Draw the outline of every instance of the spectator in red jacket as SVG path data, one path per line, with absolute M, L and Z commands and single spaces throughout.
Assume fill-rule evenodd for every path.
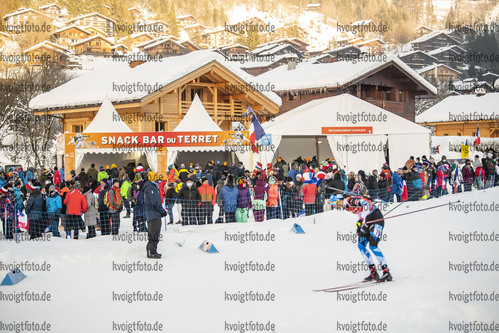
M 75 230 L 74 231 L 74 239 L 78 239 L 79 228 L 85 228 L 81 215 L 86 212 L 87 208 L 87 202 L 85 197 L 81 191 L 81 186 L 79 182 L 76 182 L 71 191 L 65 196 L 64 204 L 67 205 L 67 216 L 65 228 L 67 237 L 69 240 L 71 237 L 71 229 Z
M 475 171 L 475 175 L 477 183 L 477 188 L 480 190 L 484 188 L 484 186 L 486 179 L 485 171 L 484 171 L 482 163 L 479 163 L 479 164 Z
M 53 181 L 54 179 L 54 185 L 58 187 L 59 188 L 61 181 L 61 176 L 60 172 L 57 167 L 56 165 L 54 168 L 54 176 Z
M 305 203 L 305 212 L 306 216 L 313 215 L 314 213 L 316 194 L 317 196 L 317 187 L 312 178 L 312 175 L 309 173 L 304 173 L 304 184 L 302 188 L 303 200 L 304 205 Z

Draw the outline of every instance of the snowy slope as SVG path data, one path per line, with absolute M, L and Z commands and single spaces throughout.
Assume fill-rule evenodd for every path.
M 449 330 L 449 322 L 457 324 L 475 320 L 487 323 L 498 320 L 499 302 L 465 302 L 449 301 L 449 293 L 499 291 L 499 272 L 449 272 L 449 265 L 472 261 L 498 264 L 499 242 L 450 242 L 448 234 L 474 231 L 497 234 L 497 211 L 465 213 L 453 211 L 447 206 L 385 221 L 386 240 L 380 244 L 393 274 L 394 282 L 363 289 L 366 293 L 383 294 L 387 301 L 360 301 L 356 303 L 338 300 L 336 294 L 311 292 L 314 288 L 330 287 L 361 280 L 367 272 L 340 271 L 339 267 L 362 262 L 356 244 L 350 241 L 338 241 L 338 235 L 349 237 L 354 230 L 355 216 L 346 212 L 330 211 L 317 216 L 282 221 L 274 220 L 258 224 L 254 223 L 192 227 L 173 227 L 163 234 L 164 238 L 158 249 L 164 256 L 160 262 L 164 271 L 131 273 L 112 271 L 113 263 L 145 262 L 145 241 L 132 242 L 114 241 L 108 236 L 87 240 L 50 239 L 50 241 L 12 243 L 0 242 L 0 265 L 24 261 L 51 264 L 51 272 L 24 272 L 29 276 L 14 287 L 0 287 L 0 292 L 9 294 L 30 291 L 51 293 L 51 302 L 2 302 L 2 320 L 4 324 L 26 320 L 52 323 L 52 332 L 112 332 L 112 324 L 136 321 L 161 322 L 166 332 L 216 332 L 229 331 L 225 325 L 248 321 L 271 322 L 275 324 L 275 332 L 336 332 L 340 325 L 362 321 L 387 324 L 387 332 L 443 332 Z M 395 215 L 457 200 L 499 205 L 499 188 L 469 194 L 459 194 L 428 201 L 403 204 L 390 215 Z M 112 302 L 112 291 L 118 293 L 142 291 L 163 293 L 164 302 Z M 239 291 L 270 292 L 275 294 L 275 302 L 251 302 L 241 303 L 225 300 L 225 292 L 234 293 Z M 275 272 L 241 272 L 225 271 L 225 263 L 234 264 L 251 260 L 275 265 Z M 250 231 L 275 235 L 275 242 L 233 242 L 224 240 L 224 231 L 231 234 Z M 208 255 L 196 248 L 204 240 L 212 241 L 221 253 Z M 301 224 L 307 234 L 299 235 L 289 231 L 295 222 Z M 131 220 L 122 223 L 122 232 L 131 233 Z

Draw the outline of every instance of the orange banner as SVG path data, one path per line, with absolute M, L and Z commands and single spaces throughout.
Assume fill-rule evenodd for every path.
M 322 127 L 322 134 L 373 134 L 373 131 L 372 127 Z

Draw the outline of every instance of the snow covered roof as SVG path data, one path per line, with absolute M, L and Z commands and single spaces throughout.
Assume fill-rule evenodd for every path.
M 106 38 L 99 35 L 94 35 L 88 38 L 84 39 L 83 39 L 72 44 L 70 45 L 74 46 L 86 43 L 87 42 L 97 38 L 105 41 L 112 45 L 114 44 L 113 42 Z
M 235 43 L 237 44 L 231 44 L 220 48 L 220 50 L 224 50 L 236 47 L 244 48 L 249 50 L 249 47 L 241 44 Z
M 434 65 L 430 65 L 422 68 L 421 69 L 417 69 L 416 72 L 419 74 L 424 73 L 435 68 L 435 65 L 437 66 L 438 67 L 445 67 L 450 70 L 456 72 L 457 74 L 461 74 L 463 73 L 451 67 L 444 64 L 436 64 Z
M 157 62 L 147 62 L 131 69 L 127 62 L 114 62 L 76 78 L 46 93 L 37 96 L 31 100 L 29 106 L 34 109 L 61 108 L 69 108 L 100 104 L 107 93 L 113 103 L 136 101 L 154 92 L 152 91 L 134 91 L 130 93 L 126 91 L 119 91 L 115 86 L 136 83 L 146 83 L 160 88 L 170 84 L 196 70 L 214 62 L 230 71 L 241 80 L 250 84 L 263 84 L 263 81 L 245 72 L 234 64 L 227 61 L 221 54 L 208 50 L 192 51 L 185 55 L 164 58 Z M 262 91 L 261 94 L 278 106 L 282 104 L 280 97 L 273 92 Z
M 262 126 L 266 132 L 275 135 L 322 135 L 321 127 L 327 127 L 350 126 L 345 122 L 338 121 L 338 114 L 344 115 L 348 115 L 352 112 L 358 113 L 363 112 L 374 114 L 383 114 L 386 120 L 377 122 L 367 121 L 359 121 L 354 126 L 371 126 L 374 132 L 370 134 L 390 134 L 401 133 L 408 134 L 425 133 L 429 134 L 430 130 L 423 127 L 395 114 L 349 94 L 342 94 L 337 96 L 313 100 L 283 114 L 275 118 L 271 121 L 263 123 Z
M 55 6 L 59 8 L 59 9 L 63 9 L 60 6 L 54 3 L 50 3 L 52 4 L 43 5 L 39 7 L 39 9 L 43 9 L 53 7 L 51 6 Z
M 52 33 L 53 34 L 62 32 L 66 30 L 73 29 L 77 29 L 89 35 L 91 34 L 91 33 L 83 28 L 84 27 L 79 26 L 72 24 L 74 25 L 67 26 L 57 30 Z
M 316 64 L 305 62 L 297 64 L 296 68 L 292 70 L 287 70 L 287 66 L 281 66 L 265 73 L 259 75 L 259 79 L 271 83 L 275 85 L 275 91 L 301 90 L 310 89 L 319 89 L 327 87 L 340 87 L 348 84 L 352 84 L 367 74 L 380 70 L 392 65 L 400 69 L 426 90 L 436 95 L 437 89 L 397 57 L 390 57 L 385 61 L 374 62 L 370 61 L 361 61 L 357 62 L 349 61 L 341 61 L 330 63 L 320 64 Z
M 9 17 L 23 14 L 27 12 L 28 12 L 32 11 L 36 13 L 44 16 L 48 18 L 52 19 L 51 17 L 44 13 L 37 10 L 30 8 L 26 8 L 28 9 L 24 9 L 5 15 L 3 18 L 4 20 Z
M 499 93 L 488 93 L 482 96 L 477 96 L 473 94 L 454 96 L 450 96 L 430 108 L 421 114 L 416 116 L 416 122 L 420 123 L 431 122 L 448 122 L 452 119 L 457 121 L 461 117 L 463 122 L 466 116 L 475 118 L 480 118 L 480 115 L 487 117 L 497 117 L 497 107 L 499 104 Z
M 184 47 L 184 46 L 180 44 L 180 43 L 173 39 L 168 37 L 164 38 L 162 38 L 152 43 L 151 43 L 144 47 L 144 50 L 155 47 L 164 43 L 168 41 L 172 41 L 171 42 L 176 44 L 182 48 Z
M 48 41 L 44 41 L 42 42 L 37 44 L 23 51 L 23 53 L 27 53 L 41 47 L 45 47 L 59 53 L 66 55 L 68 51 L 68 49 L 54 43 Z
M 113 22 L 117 22 L 116 21 L 99 13 L 95 12 L 92 13 L 83 15 L 82 15 L 72 19 L 71 19 L 66 22 L 71 22 L 88 17 L 93 16 L 101 16 L 99 17 L 106 19 L 104 20 L 109 20 Z
M 286 54 L 278 55 L 272 58 L 272 60 L 266 61 L 249 61 L 245 62 L 240 65 L 240 68 L 248 69 L 255 68 L 267 67 L 273 64 L 282 60 L 283 59 L 298 59 L 297 55 L 293 53 L 289 53 L 291 54 Z
M 196 94 L 189 109 L 186 114 L 181 121 L 174 130 L 178 132 L 201 131 L 222 131 L 221 129 L 214 121 L 209 115 L 204 107 L 197 94 Z
M 433 31 L 433 32 L 423 35 L 418 38 L 417 38 L 410 42 L 412 44 L 421 43 L 431 39 L 441 34 L 445 34 L 448 37 L 453 40 L 458 44 L 461 44 L 456 39 L 446 33 L 442 31 Z
M 137 32 L 139 33 L 135 33 L 131 35 L 130 36 L 131 40 L 132 39 L 140 37 L 144 35 L 150 37 L 151 39 L 155 39 L 154 38 L 150 33 L 146 32 Z
M 324 53 L 340 52 L 340 51 L 348 49 L 353 48 L 357 49 L 359 52 L 361 51 L 359 47 L 355 45 L 347 45 L 345 46 L 339 47 L 324 51 L 326 52 Z
M 108 96 L 106 95 L 97 113 L 92 121 L 82 133 L 99 133 L 110 132 L 114 133 L 127 132 L 133 132 L 125 123 L 121 118 L 115 109 L 110 100 Z
M 446 47 L 441 47 L 434 50 L 428 52 L 428 54 L 433 56 L 434 55 L 440 54 L 444 52 L 452 52 L 458 54 L 460 53 L 454 49 L 452 46 L 444 46 Z

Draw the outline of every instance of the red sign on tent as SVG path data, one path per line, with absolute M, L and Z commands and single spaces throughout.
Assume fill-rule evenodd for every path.
M 373 131 L 372 127 L 322 127 L 322 134 L 373 134 Z

